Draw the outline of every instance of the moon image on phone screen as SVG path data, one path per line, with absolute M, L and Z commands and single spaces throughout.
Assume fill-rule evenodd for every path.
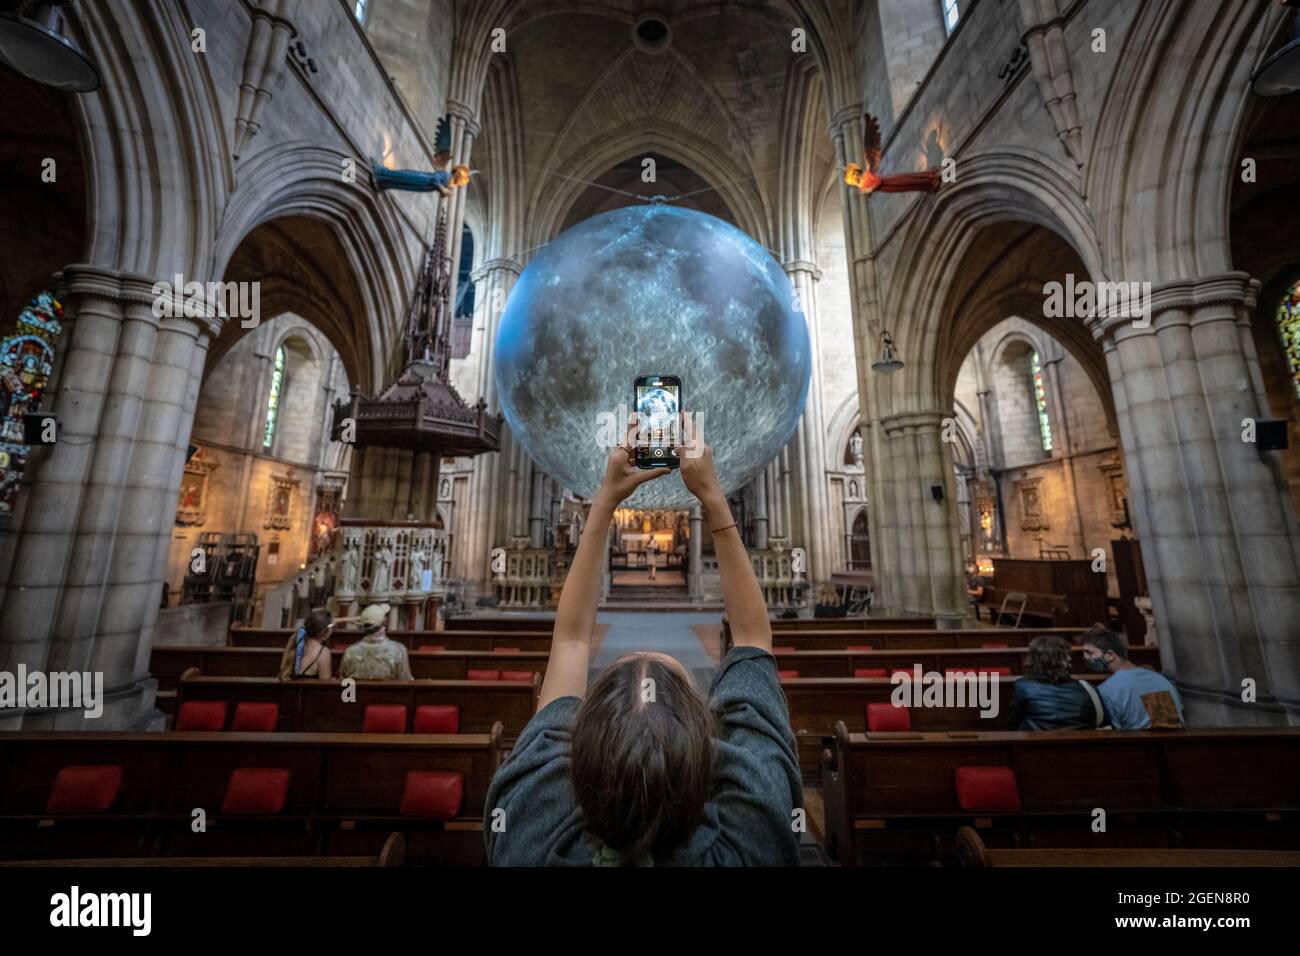
M 638 388 L 637 414 L 639 423 L 647 430 L 651 443 L 676 444 L 676 436 L 679 419 L 679 410 L 676 386 L 667 386 L 647 387 L 643 386 Z

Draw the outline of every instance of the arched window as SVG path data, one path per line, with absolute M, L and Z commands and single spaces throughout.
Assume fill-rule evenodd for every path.
M 1278 327 L 1296 395 L 1300 399 L 1300 280 L 1290 288 L 1280 305 L 1277 316 Z
M 849 570 L 865 570 L 871 568 L 871 562 L 869 542 L 869 522 L 867 512 L 865 508 L 858 512 L 853 522 L 850 537 L 850 551 Z
M 1048 452 L 1052 451 L 1052 437 L 1047 410 L 1045 385 L 1039 355 L 1035 350 L 1031 356 L 1031 383 L 1035 407 L 1037 413 L 1041 444 L 1043 451 Z
M 475 305 L 475 285 L 471 279 L 474 261 L 474 236 L 468 224 L 463 224 L 460 256 L 457 278 L 457 299 L 454 311 L 451 332 L 450 354 L 452 358 L 464 358 L 468 356 L 472 342 L 473 320 Z
M 62 306 L 50 292 L 41 292 L 20 312 L 15 333 L 0 341 L 0 525 L 6 522 L 14 504 L 27 458 L 28 446 L 25 442 L 24 415 L 36 411 L 52 370 L 56 346 L 61 335 Z
M 273 447 L 281 399 L 285 383 L 285 352 L 282 345 L 276 349 L 270 387 L 267 402 L 267 408 L 263 442 L 263 450 L 269 450 Z
M 947 33 L 951 34 L 956 27 L 960 17 L 960 13 L 958 4 L 958 0 L 941 0 L 944 23 Z

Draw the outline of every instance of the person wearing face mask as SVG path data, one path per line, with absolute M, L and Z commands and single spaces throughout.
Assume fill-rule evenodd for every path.
M 1183 725 L 1183 705 L 1175 686 L 1159 672 L 1134 665 L 1128 658 L 1127 642 L 1124 637 L 1099 625 L 1095 625 L 1081 636 L 1084 662 L 1091 670 L 1111 674 L 1098 688 L 1109 723 L 1114 729 L 1123 730 L 1179 727 Z

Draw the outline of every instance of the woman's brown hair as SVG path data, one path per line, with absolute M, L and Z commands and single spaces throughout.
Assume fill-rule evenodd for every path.
M 648 856 L 664 855 L 685 844 L 702 821 L 705 806 L 711 795 L 715 716 L 681 668 L 657 655 L 635 654 L 614 662 L 596 679 L 579 709 L 572 735 L 572 778 L 575 792 L 589 835 L 633 864 Z
M 1071 678 L 1071 665 L 1070 646 L 1063 638 L 1053 635 L 1039 635 L 1030 641 L 1022 668 L 1022 677 L 1054 684 L 1063 683 Z
M 329 628 L 333 620 L 329 611 L 323 608 L 319 608 L 310 612 L 304 620 L 303 626 L 307 636 L 319 640 L 323 640 L 325 635 L 322 633 Z

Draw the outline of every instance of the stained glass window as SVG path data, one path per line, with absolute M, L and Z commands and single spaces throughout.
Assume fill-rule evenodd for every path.
M 284 383 L 285 355 L 283 347 L 278 347 L 275 356 L 269 393 L 267 401 L 267 411 L 263 442 L 263 449 L 269 449 L 273 446 L 280 402 Z
M 1280 305 L 1277 317 L 1279 330 L 1297 398 L 1300 398 L 1300 282 L 1296 282 L 1290 289 Z
M 960 17 L 960 13 L 958 7 L 958 0 L 942 0 L 944 21 L 946 30 L 950 35 L 955 28 Z
M 23 420 L 26 413 L 36 411 L 52 370 L 56 346 L 61 335 L 62 306 L 48 291 L 36 296 L 20 314 L 14 334 L 0 341 L 0 514 L 5 520 L 12 511 L 27 458 L 28 447 L 24 442 Z
M 1043 450 L 1048 452 L 1052 451 L 1052 437 L 1047 409 L 1045 385 L 1039 355 L 1035 350 L 1031 357 L 1032 386 L 1040 433 L 1040 437 Z

